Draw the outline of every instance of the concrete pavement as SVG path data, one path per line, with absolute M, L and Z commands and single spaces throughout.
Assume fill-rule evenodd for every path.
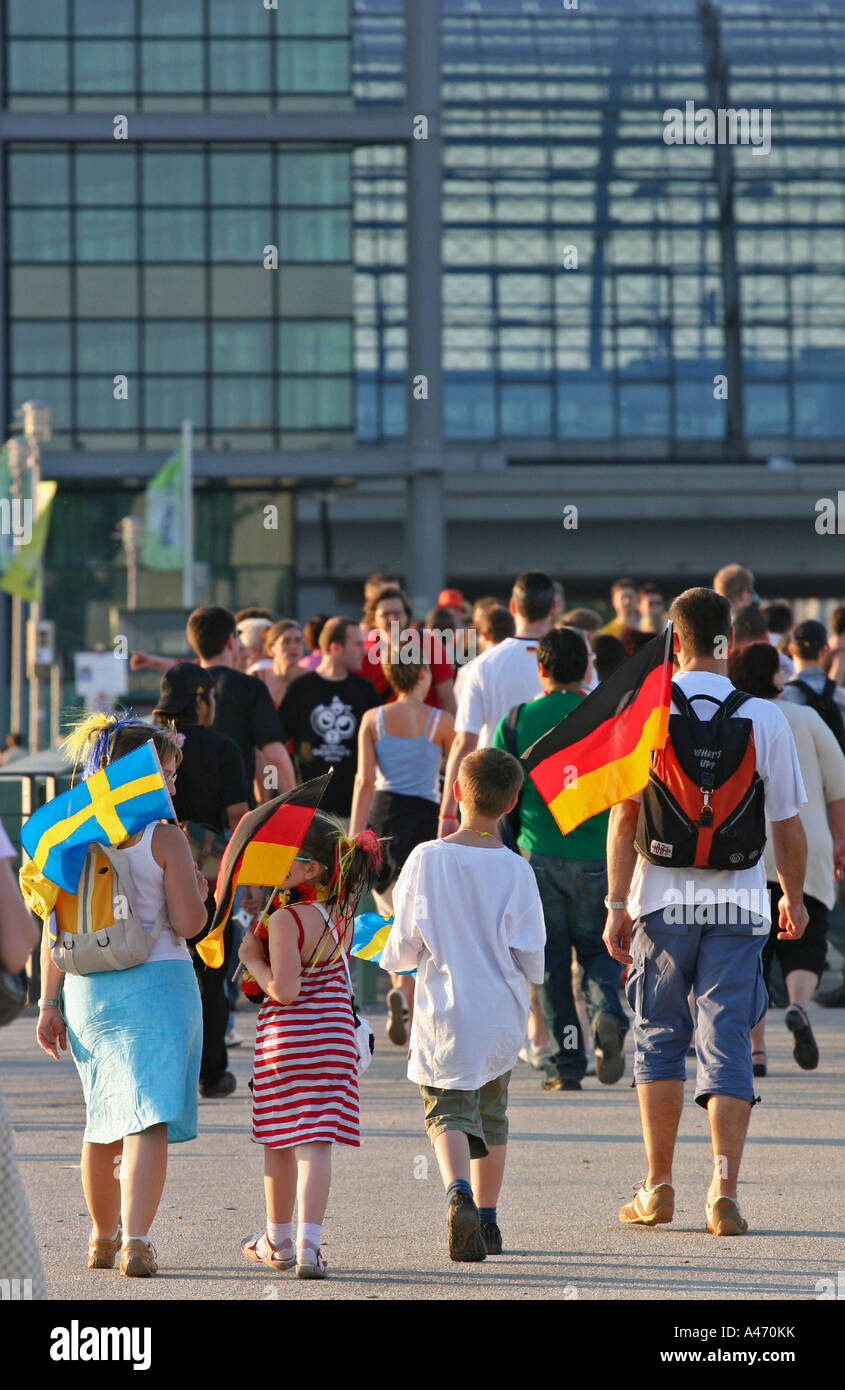
M 509 1166 L 499 1210 L 507 1254 L 478 1265 L 453 1265 L 446 1254 L 443 1190 L 424 1131 L 418 1090 L 404 1078 L 404 1055 L 383 1037 L 383 1013 L 366 1010 L 377 1027 L 377 1057 L 362 1082 L 362 1147 L 335 1149 L 334 1180 L 323 1240 L 331 1278 L 316 1286 L 243 1262 L 238 1241 L 263 1225 L 262 1153 L 249 1139 L 249 1080 L 255 1013 L 238 1012 L 238 1028 L 248 1041 L 230 1054 L 239 1090 L 224 1101 L 200 1101 L 200 1134 L 193 1142 L 171 1147 L 167 1185 L 152 1234 L 162 1271 L 155 1280 L 125 1280 L 115 1271 L 86 1270 L 87 1219 L 78 1163 L 84 1116 L 80 1083 L 69 1056 L 57 1064 L 36 1048 L 32 1015 L 0 1031 L 0 1078 L 52 1297 L 87 1300 L 442 1299 L 594 1300 L 815 1299 L 817 1280 L 837 1277 L 843 1258 L 845 1149 L 841 1080 L 845 1071 L 845 1011 L 812 1010 L 822 1059 L 817 1072 L 802 1073 L 793 1062 L 782 1010 L 769 1014 L 770 1075 L 758 1083 L 763 1102 L 753 1113 L 739 1196 L 752 1231 L 748 1237 L 721 1241 L 704 1234 L 704 1197 L 711 1169 L 706 1115 L 693 1104 L 689 1081 L 675 1166 L 676 1212 L 674 1224 L 652 1230 L 620 1226 L 616 1213 L 644 1172 L 636 1099 L 628 1075 L 613 1088 L 588 1077 L 583 1093 L 542 1094 L 539 1074 L 518 1063 L 511 1086 Z

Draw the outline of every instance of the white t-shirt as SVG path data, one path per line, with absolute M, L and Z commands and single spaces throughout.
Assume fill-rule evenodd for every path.
M 395 920 L 380 960 L 381 967 L 392 972 L 418 970 L 407 1076 L 415 1083 L 441 1088 L 473 1091 L 513 1068 L 524 1040 L 529 1008 L 529 981 L 540 984 L 544 977 L 545 924 L 536 879 L 527 861 L 505 848 L 490 848 L 435 840 L 418 845 L 408 858 L 393 890 Z
M 836 896 L 833 856 L 833 843 L 827 815 L 827 802 L 845 798 L 845 757 L 834 735 L 817 712 L 806 706 L 780 700 L 778 704 L 789 724 L 795 741 L 807 802 L 798 812 L 807 837 L 807 862 L 804 891 L 831 908 Z M 766 875 L 769 883 L 777 880 L 772 843 L 768 837 L 765 852 Z
M 542 693 L 537 662 L 537 638 L 510 637 L 485 651 L 468 665 L 466 679 L 462 682 L 455 723 L 456 732 L 478 733 L 478 747 L 489 747 L 497 724 L 513 706 L 533 699 Z
M 729 871 L 655 866 L 638 855 L 629 896 L 628 911 L 633 920 L 674 904 L 714 901 L 711 894 L 717 894 L 719 903 L 735 902 L 740 910 L 751 912 L 767 921 L 771 918 L 763 855 L 753 867 L 735 872 Z M 738 716 L 752 719 L 758 772 L 764 784 L 766 814 L 769 821 L 780 821 L 793 817 L 807 800 L 793 736 L 786 718 L 775 701 L 751 698 L 740 708 Z M 684 672 L 674 678 L 684 695 L 710 694 L 723 702 L 734 688 L 728 677 L 706 672 Z M 717 706 L 700 699 L 694 706 L 698 718 L 711 718 Z M 633 800 L 642 800 L 639 793 Z

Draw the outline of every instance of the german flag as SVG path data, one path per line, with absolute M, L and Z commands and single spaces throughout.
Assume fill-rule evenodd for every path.
M 671 691 L 672 624 L 668 624 L 665 634 L 647 643 L 616 670 L 555 727 L 539 738 L 522 756 L 527 772 L 565 835 L 591 817 L 642 790 L 647 785 L 652 751 L 663 747 L 667 738 Z
M 197 952 L 209 968 L 221 968 L 224 959 L 223 932 L 231 912 L 236 888 L 240 884 L 270 887 L 280 886 L 288 874 L 331 776 L 329 772 L 259 806 L 241 818 L 224 852 L 215 888 L 216 908 L 210 931 L 197 945 Z

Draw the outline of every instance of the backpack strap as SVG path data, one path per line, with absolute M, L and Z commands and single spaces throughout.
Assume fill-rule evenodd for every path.
M 121 851 L 114 846 L 97 843 L 95 848 L 103 853 L 112 867 L 113 874 L 120 880 L 121 890 L 127 898 L 131 912 L 140 922 L 140 916 L 134 894 L 134 886 L 128 861 L 117 858 Z M 165 924 L 168 924 L 173 942 L 177 945 L 184 940 L 169 923 L 166 898 L 149 933 L 151 940 L 156 943 Z
M 733 716 L 740 707 L 748 700 L 752 698 L 749 693 L 734 689 L 724 702 L 721 713 L 721 717 L 726 718 Z

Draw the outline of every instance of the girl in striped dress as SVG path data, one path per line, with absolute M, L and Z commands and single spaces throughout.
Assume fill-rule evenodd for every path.
M 253 1141 L 264 1145 L 267 1230 L 241 1242 L 245 1257 L 280 1271 L 295 1267 L 299 1278 L 325 1278 L 326 1268 L 320 1249 L 320 1235 L 330 1187 L 332 1143 L 359 1145 L 357 1053 L 347 970 L 355 907 L 377 871 L 381 852 L 371 830 L 349 839 L 336 819 L 317 810 L 283 888 L 306 899 L 316 891 L 320 900 L 302 901 L 272 913 L 268 925 L 269 962 L 259 938 L 249 932 L 240 946 L 240 960 L 266 995 L 258 1016 L 253 1077 Z M 295 1246 L 293 1238 L 293 1210 L 298 1196 L 299 1220 Z

